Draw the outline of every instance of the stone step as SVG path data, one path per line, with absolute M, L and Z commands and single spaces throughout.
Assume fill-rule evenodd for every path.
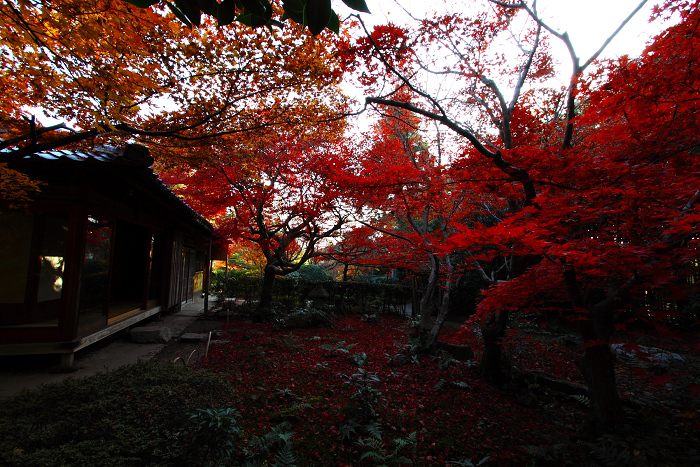
M 156 326 L 144 326 L 140 327 L 136 327 L 131 329 L 129 333 L 130 337 L 133 342 L 146 344 L 157 343 L 166 343 L 170 341 L 172 337 L 171 331 L 168 327 Z
M 189 332 L 181 335 L 178 340 L 182 342 L 206 342 L 209 338 L 209 332 Z M 212 333 L 212 341 L 217 339 L 221 339 L 226 333 L 215 329 Z

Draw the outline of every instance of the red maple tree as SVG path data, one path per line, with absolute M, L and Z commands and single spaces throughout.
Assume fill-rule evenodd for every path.
M 296 271 L 312 258 L 323 254 L 324 242 L 338 234 L 348 215 L 342 202 L 344 195 L 342 188 L 336 181 L 336 177 L 343 172 L 347 155 L 340 140 L 323 141 L 307 137 L 277 134 L 249 142 L 248 149 L 239 148 L 234 158 L 224 152 L 221 157 L 195 169 L 189 168 L 170 170 L 167 180 L 175 184 L 175 190 L 191 202 L 193 207 L 213 221 L 221 234 L 228 238 L 255 244 L 265 258 L 262 292 L 258 308 L 263 316 L 271 312 L 272 290 L 275 277 Z
M 698 2 L 667 1 L 657 13 L 676 11 L 683 20 L 660 35 L 638 60 L 623 59 L 599 66 L 591 75 L 583 76 L 601 50 L 582 65 L 567 35 L 549 29 L 527 5 L 492 1 L 491 7 L 471 16 L 452 14 L 421 21 L 413 32 L 393 26 L 380 26 L 347 48 L 348 53 L 362 51 L 368 73 L 360 78 L 376 93 L 382 86 L 393 85 L 391 93 L 367 99 L 368 104 L 405 110 L 443 125 L 463 139 L 464 159 L 453 164 L 452 180 L 470 181 L 459 188 L 482 193 L 484 213 L 502 205 L 496 222 L 465 223 L 443 246 L 442 252 L 467 251 L 472 266 L 493 283 L 478 308 L 485 346 L 480 367 L 489 381 L 503 381 L 502 340 L 512 311 L 535 311 L 551 303 L 571 303 L 559 307 L 585 340 L 577 364 L 588 386 L 591 401 L 588 434 L 618 428 L 624 419 L 617 393 L 610 344 L 615 329 L 622 329 L 627 319 L 645 319 L 661 325 L 668 316 L 666 307 L 649 307 L 644 298 L 660 288 L 678 298 L 689 292 L 679 282 L 697 260 L 698 194 L 697 137 L 698 50 Z M 554 75 L 544 37 L 545 31 L 567 44 L 575 67 L 567 89 L 544 88 L 542 82 Z M 534 22 L 520 45 L 521 59 L 505 60 L 501 53 L 490 53 L 499 34 L 507 31 L 515 15 L 524 11 Z M 442 52 L 439 73 L 453 75 L 459 92 L 446 96 L 421 84 L 420 73 L 433 68 L 437 48 Z M 410 100 L 394 98 L 397 90 L 410 94 Z M 499 85 L 494 77 L 512 76 Z M 497 268 L 487 271 L 485 261 Z
M 452 224 L 472 213 L 472 199 L 467 192 L 454 189 L 455 181 L 451 177 L 449 166 L 450 155 L 448 149 L 442 150 L 442 135 L 437 133 L 435 141 L 428 141 L 419 118 L 404 109 L 392 108 L 378 121 L 366 147 L 356 151 L 356 171 L 353 177 L 344 179 L 348 192 L 353 195 L 360 226 L 342 243 L 340 252 L 352 255 L 362 251 L 368 253 L 356 259 L 358 263 L 401 269 L 412 275 L 426 275 L 427 279 L 421 298 L 414 305 L 413 314 L 420 317 L 418 329 L 423 345 L 429 348 L 435 345 L 450 307 L 451 290 L 458 276 L 449 251 L 445 251 L 445 240 L 457 231 Z M 431 311 L 436 301 L 438 310 L 436 322 L 431 321 Z M 409 97 L 397 92 L 396 99 Z

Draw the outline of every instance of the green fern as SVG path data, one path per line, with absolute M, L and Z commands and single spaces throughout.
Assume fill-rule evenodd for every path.
M 295 432 L 290 431 L 290 425 L 286 422 L 284 422 L 274 427 L 273 427 L 271 431 L 259 437 L 253 439 L 250 445 L 251 449 L 245 449 L 244 451 L 249 458 L 253 459 L 271 451 L 276 445 L 280 445 L 284 446 L 291 445 L 291 440 Z
M 297 403 L 292 405 L 287 409 L 291 412 L 300 412 L 309 409 L 313 408 L 314 407 L 310 404 L 306 402 L 300 402 L 302 403 Z
M 382 435 L 381 424 L 376 421 L 367 424 L 364 428 L 368 435 L 373 438 L 378 440 L 382 440 Z
M 588 407 L 590 404 L 590 400 L 587 396 L 583 395 L 571 395 L 570 397 L 575 400 L 584 405 Z
M 360 460 L 367 458 L 374 460 L 375 462 L 379 461 L 384 462 L 388 457 L 384 454 L 385 448 L 384 444 L 381 439 L 369 438 L 361 438 L 357 441 L 357 445 L 365 448 L 369 448 L 360 458 Z
M 490 458 L 490 456 L 486 456 L 479 461 L 475 464 L 472 460 L 467 458 L 462 460 L 456 461 L 452 461 L 448 462 L 448 466 L 461 467 L 479 467 L 485 464 Z M 528 447 L 532 447 L 538 449 L 540 449 L 535 446 L 525 446 L 526 451 Z
M 366 458 L 370 458 L 376 462 L 382 462 L 386 460 L 386 457 L 379 453 L 375 451 L 367 451 L 360 457 L 360 461 Z
M 242 465 L 241 463 L 241 467 L 259 467 L 262 465 L 261 461 L 257 460 L 246 460 Z
M 350 349 L 358 344 L 355 343 L 351 344 L 346 344 L 346 341 L 339 341 L 336 345 L 330 344 L 324 344 L 318 347 L 322 349 L 333 352 L 349 353 Z
M 343 441 L 350 439 L 352 437 L 357 435 L 357 429 L 361 426 L 356 420 L 352 419 L 342 424 L 339 429 L 340 434 Z
M 613 444 L 609 445 L 595 446 L 592 456 L 600 463 L 605 466 L 613 467 L 623 467 L 630 464 L 632 457 L 625 446 L 620 444 Z
M 381 439 L 371 438 L 360 438 L 356 444 L 363 447 L 369 447 L 377 451 L 381 451 L 384 450 L 384 444 Z
M 437 358 L 439 361 L 439 366 L 442 370 L 447 369 L 450 365 L 456 361 L 450 354 L 444 351 L 438 351 L 436 359 Z
M 296 463 L 296 460 L 292 450 L 291 443 L 287 441 L 284 446 L 280 450 L 275 457 L 272 467 L 295 467 Z
M 395 454 L 407 448 L 411 447 L 415 447 L 417 443 L 417 434 L 415 431 L 410 433 L 404 438 L 397 438 L 391 441 L 395 444 L 394 454 Z

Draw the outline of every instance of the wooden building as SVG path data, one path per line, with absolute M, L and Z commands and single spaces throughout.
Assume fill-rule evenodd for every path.
M 61 150 L 35 154 L 11 163 L 10 167 L 42 182 L 41 191 L 29 205 L 13 209 L 7 204 L 0 204 L 0 355 L 60 353 L 62 366 L 71 365 L 75 351 L 160 312 L 173 312 L 202 293 L 210 270 L 212 226 L 166 187 L 149 166 L 154 162 L 145 146 L 128 145 L 122 149 L 108 148 L 90 152 Z

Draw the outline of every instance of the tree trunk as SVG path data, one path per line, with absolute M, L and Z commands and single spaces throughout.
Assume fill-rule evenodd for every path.
M 501 385 L 505 382 L 507 371 L 506 364 L 503 359 L 502 342 L 506 329 L 509 314 L 508 310 L 500 310 L 491 315 L 481 329 L 483 338 L 483 352 L 479 368 L 486 381 L 492 384 Z
M 625 418 L 617 392 L 613 358 L 608 343 L 586 347 L 583 357 L 576 360 L 576 364 L 582 373 L 589 390 L 589 398 L 590 402 L 588 422 L 580 436 L 589 438 L 596 437 L 607 432 L 611 432 L 622 426 Z
M 608 341 L 612 328 L 610 317 L 614 311 L 618 309 L 630 298 L 626 288 L 634 285 L 638 278 L 635 274 L 624 285 L 609 293 L 607 297 L 594 306 L 589 306 L 588 300 L 579 288 L 575 270 L 570 267 L 564 270 L 563 277 L 573 305 L 581 313 L 588 311 L 588 315 L 578 320 L 579 333 L 585 339 L 584 356 L 575 361 L 589 389 L 589 411 L 587 424 L 581 434 L 582 437 L 596 437 L 606 432 L 614 431 L 622 426 L 625 418 L 617 391 L 613 360 Z
M 412 299 L 412 303 L 411 314 L 410 319 L 415 320 L 419 311 L 419 303 L 417 289 L 417 279 L 415 275 L 411 279 Z
M 257 319 L 261 321 L 266 321 L 272 314 L 273 287 L 276 274 L 273 268 L 267 266 L 264 270 L 263 282 L 260 299 L 257 311 Z
M 454 268 L 451 263 L 449 256 L 445 256 L 445 263 L 447 271 L 447 277 L 445 281 L 440 309 L 432 328 L 430 332 L 435 342 L 437 342 L 442 327 L 449 311 L 452 284 L 454 272 Z
M 429 331 L 431 327 L 431 308 L 429 305 L 431 302 L 434 290 L 439 281 L 439 261 L 434 255 L 430 254 L 429 256 L 431 272 L 423 296 L 420 301 L 420 319 L 418 329 L 421 336 Z

